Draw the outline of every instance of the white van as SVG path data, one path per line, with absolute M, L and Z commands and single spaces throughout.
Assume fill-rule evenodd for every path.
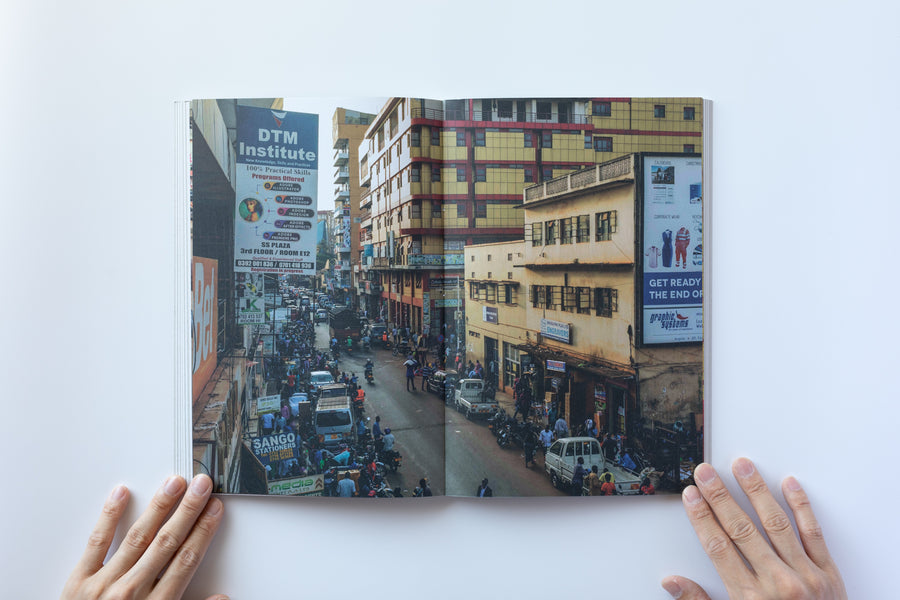
M 464 412 L 467 418 L 474 416 L 488 417 L 498 410 L 499 406 L 495 396 L 486 394 L 485 390 L 484 381 L 480 379 L 461 379 L 458 383 L 458 387 L 455 393 L 455 406 L 460 412 Z
M 572 437 L 557 439 L 547 451 L 545 459 L 545 470 L 550 476 L 552 485 L 558 488 L 571 485 L 575 467 L 579 457 L 583 458 L 585 471 L 590 472 L 592 466 L 596 465 L 600 474 L 606 467 L 614 476 L 618 494 L 639 494 L 640 478 L 632 473 L 605 461 L 599 442 L 593 437 Z
M 342 397 L 322 398 L 318 400 L 314 415 L 314 425 L 316 434 L 320 443 L 327 447 L 333 447 L 342 444 L 352 444 L 355 440 L 354 423 L 351 402 L 347 396 Z

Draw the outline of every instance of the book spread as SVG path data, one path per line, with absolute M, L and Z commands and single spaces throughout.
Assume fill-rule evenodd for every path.
M 206 99 L 176 105 L 179 242 L 176 456 L 181 470 L 210 474 L 219 493 L 370 498 L 441 496 L 640 496 L 680 493 L 705 455 L 704 314 L 704 237 L 708 248 L 711 102 L 696 98 L 479 98 L 440 100 L 395 97 L 347 99 Z

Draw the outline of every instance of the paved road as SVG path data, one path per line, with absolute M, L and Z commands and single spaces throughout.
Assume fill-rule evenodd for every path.
M 501 449 L 483 421 L 468 421 L 463 415 L 444 405 L 437 396 L 421 390 L 421 377 L 416 377 L 417 391 L 406 392 L 404 356 L 394 356 L 388 351 L 378 349 L 368 352 L 342 353 L 339 366 L 342 371 L 358 375 L 367 394 L 367 415 L 373 423 L 376 415 L 381 417 L 382 427 L 390 427 L 397 438 L 396 446 L 403 457 L 403 465 L 397 473 L 388 476 L 390 486 L 412 491 L 422 476 L 428 477 L 434 495 L 473 496 L 482 478 L 487 477 L 496 496 L 563 495 L 551 486 L 538 457 L 538 466 L 525 469 L 522 450 L 518 448 Z M 371 357 L 374 363 L 375 384 L 368 385 L 363 376 L 365 360 Z M 317 348 L 327 347 L 328 329 L 325 323 L 317 326 Z

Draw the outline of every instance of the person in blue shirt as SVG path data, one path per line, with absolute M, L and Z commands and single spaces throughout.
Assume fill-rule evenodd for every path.
M 350 476 L 345 473 L 344 478 L 338 482 L 338 493 L 339 497 L 353 497 L 354 493 L 357 491 L 356 484 Z

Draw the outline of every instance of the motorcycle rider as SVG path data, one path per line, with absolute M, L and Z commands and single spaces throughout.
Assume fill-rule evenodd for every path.
M 392 453 L 395 441 L 395 437 L 392 433 L 389 427 L 384 430 L 384 436 L 382 437 L 383 447 L 383 453 Z

